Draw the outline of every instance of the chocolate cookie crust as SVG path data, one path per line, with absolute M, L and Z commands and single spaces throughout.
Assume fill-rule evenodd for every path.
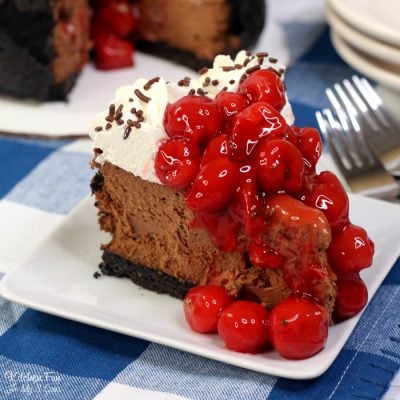
M 88 38 L 89 32 L 89 8 L 87 0 L 0 0 L 0 94 L 9 95 L 16 98 L 42 101 L 49 100 L 66 100 L 68 94 L 74 85 L 82 67 L 86 60 L 90 45 Z M 69 23 L 75 30 L 71 33 L 65 28 Z
M 190 282 L 183 282 L 171 276 L 151 268 L 148 268 L 139 264 L 135 264 L 117 255 L 105 250 L 102 256 L 102 262 L 99 266 L 101 272 L 105 275 L 115 276 L 119 278 L 126 277 L 136 284 L 146 289 L 162 294 L 167 294 L 182 300 L 189 289 L 195 285 Z

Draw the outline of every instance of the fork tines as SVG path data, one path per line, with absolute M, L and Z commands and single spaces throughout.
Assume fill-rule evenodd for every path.
M 365 78 L 361 78 L 357 76 L 353 76 L 352 81 L 345 79 L 342 84 L 335 84 L 333 89 L 326 89 L 326 94 L 342 125 L 345 126 L 349 123 L 356 132 L 362 132 L 365 139 L 378 157 L 380 158 L 386 169 L 396 175 L 400 175 L 400 126 L 394 120 L 385 107 L 380 97 Z
M 393 199 L 400 193 L 400 187 L 395 180 L 385 169 L 364 138 L 361 130 L 355 130 L 346 118 L 344 110 L 339 111 L 336 115 L 329 109 L 324 109 L 322 113 L 317 110 L 316 117 L 322 134 L 340 171 L 353 192 L 383 199 Z M 341 111 L 344 114 L 339 117 Z

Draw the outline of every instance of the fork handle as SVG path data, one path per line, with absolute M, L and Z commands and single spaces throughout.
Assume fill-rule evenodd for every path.
M 356 193 L 380 199 L 384 199 L 386 200 L 390 198 L 395 199 L 400 193 L 400 185 L 393 176 L 384 174 L 379 173 L 372 173 L 365 176 L 361 176 L 353 177 L 350 184 L 352 190 Z

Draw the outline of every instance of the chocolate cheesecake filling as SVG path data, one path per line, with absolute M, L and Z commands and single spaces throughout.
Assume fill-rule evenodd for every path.
M 330 231 L 326 234 L 319 232 L 313 221 L 306 220 L 302 226 L 293 226 L 284 218 L 278 216 L 271 220 L 271 225 L 267 234 L 269 242 L 277 245 L 287 261 L 283 269 L 274 269 L 254 267 L 248 262 L 246 254 L 237 251 L 227 252 L 219 250 L 205 230 L 192 228 L 193 213 L 186 206 L 182 194 L 172 191 L 166 186 L 146 181 L 106 161 L 103 165 L 94 164 L 99 170 L 92 182 L 101 229 L 112 234 L 111 242 L 103 245 L 103 262 L 100 267 L 104 274 L 128 277 L 141 286 L 181 298 L 188 289 L 195 285 L 213 284 L 222 285 L 234 296 L 253 298 L 271 307 L 290 295 L 293 291 L 288 287 L 286 273 L 290 272 L 294 280 L 303 278 L 295 275 L 309 262 L 319 260 L 323 277 L 315 281 L 315 294 L 331 313 L 334 303 L 336 290 L 332 275 L 327 266 L 325 251 L 330 242 Z M 295 248 L 300 249 L 308 248 L 309 253 L 296 254 Z
M 197 2 L 182 0 L 142 0 L 138 2 L 141 16 L 138 37 L 137 47 L 146 51 L 187 65 L 197 69 L 205 65 L 209 65 L 216 54 L 228 54 L 232 55 L 241 49 L 252 47 L 256 42 L 264 26 L 265 18 L 265 0 L 255 0 L 250 3 L 239 0 L 206 0 Z

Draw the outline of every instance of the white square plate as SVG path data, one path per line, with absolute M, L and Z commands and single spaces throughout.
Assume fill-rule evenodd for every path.
M 61 225 L 31 256 L 28 260 L 4 277 L 0 285 L 0 293 L 6 299 L 52 314 L 162 344 L 241 367 L 286 378 L 307 379 L 319 376 L 330 366 L 344 345 L 359 320 L 360 315 L 330 328 L 328 340 L 325 349 L 315 356 L 305 360 L 293 361 L 283 359 L 274 351 L 256 355 L 242 354 L 227 350 L 217 335 L 203 335 L 192 332 L 185 322 L 182 307 L 182 302 L 166 295 L 160 295 L 140 288 L 126 279 L 103 276 L 97 280 L 93 278 L 101 257 L 100 244 L 109 238 L 98 230 L 96 212 L 92 198 L 86 198 Z M 363 272 L 362 276 L 366 283 L 371 298 L 395 262 L 400 252 L 400 206 L 372 199 L 351 195 L 351 222 L 365 227 L 377 246 L 373 266 Z

